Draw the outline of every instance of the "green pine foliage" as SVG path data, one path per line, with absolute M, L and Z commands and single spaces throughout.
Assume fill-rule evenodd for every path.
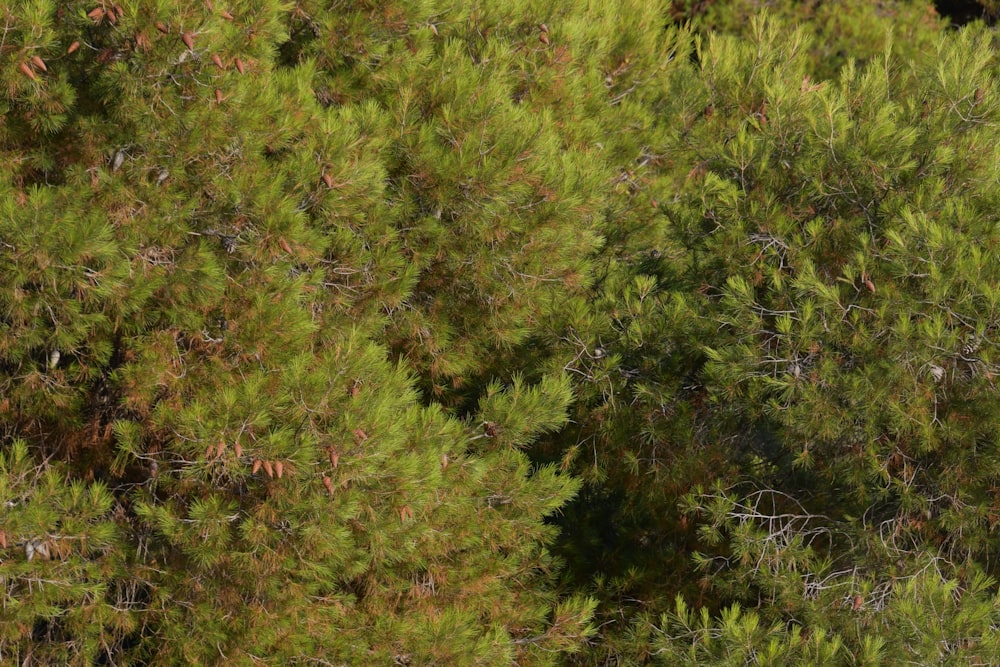
M 749 36 L 754 18 L 765 4 L 770 15 L 786 22 L 800 25 L 812 38 L 808 46 L 808 57 L 811 62 L 810 69 L 815 77 L 836 78 L 838 71 L 850 60 L 866 62 L 882 53 L 887 40 L 895 42 L 897 54 L 907 58 L 919 58 L 934 48 L 934 41 L 947 26 L 939 16 L 934 3 L 923 0 L 894 0 L 875 2 L 860 0 L 844 0 L 834 3 L 811 0 L 801 1 L 775 0 L 765 3 L 754 0 L 730 0 L 723 2 L 686 0 L 673 3 L 673 14 L 678 22 L 689 21 L 703 34 L 720 33 Z
M 114 604 L 109 586 L 130 586 L 126 581 L 115 581 L 114 574 L 125 566 L 125 553 L 113 512 L 116 499 L 105 483 L 70 479 L 65 465 L 35 466 L 27 442 L 13 439 L 0 454 L 0 501 L 4 510 L 2 582 L 4 586 L 4 610 L 0 624 L 4 661 L 14 665 L 34 661 L 38 664 L 70 664 L 80 655 L 98 655 L 107 632 L 125 634 L 135 630 L 135 619 Z
M 446 404 L 462 404 L 469 410 L 489 379 L 517 363 L 515 350 L 563 300 L 582 293 L 589 280 L 589 257 L 601 244 L 595 226 L 604 174 L 595 164 L 592 145 L 571 141 L 554 116 L 557 104 L 532 104 L 535 79 L 557 76 L 564 57 L 559 36 L 539 29 L 552 15 L 547 3 L 530 1 L 477 6 L 431 2 L 354 3 L 332 7 L 323 2 L 302 3 L 293 17 L 293 39 L 284 49 L 284 61 L 317 63 L 312 75 L 317 97 L 329 105 L 358 99 L 385 112 L 386 210 L 382 216 L 393 225 L 392 237 L 378 236 L 378 244 L 394 243 L 397 257 L 405 263 L 407 298 L 382 300 L 388 316 L 382 339 L 420 373 L 427 396 Z M 336 37 L 346 31 L 358 35 L 351 41 Z
M 762 19 L 756 2 L 454 2 L 92 1 L 13 0 L 0 8 L 0 663 L 19 664 L 785 665 L 997 664 L 998 419 L 997 133 L 1000 91 L 993 33 L 982 25 L 951 32 L 926 2 L 774 3 Z
M 652 247 L 611 268 L 596 304 L 615 319 L 598 366 L 610 365 L 601 395 L 578 410 L 573 441 L 543 450 L 576 445 L 577 467 L 591 483 L 581 502 L 568 510 L 563 547 L 568 560 L 594 579 L 610 628 L 633 625 L 628 633 L 607 629 L 594 658 L 632 660 L 675 655 L 662 642 L 686 641 L 670 620 L 651 620 L 650 612 L 674 613 L 676 592 L 710 610 L 729 609 L 731 626 L 705 625 L 704 633 L 748 632 L 744 645 L 754 653 L 772 640 L 749 626 L 832 636 L 837 646 L 809 647 L 809 660 L 865 660 L 893 612 L 922 639 L 887 637 L 889 663 L 928 654 L 932 641 L 906 605 L 875 615 L 875 625 L 849 630 L 848 592 L 863 586 L 883 592 L 885 610 L 933 556 L 935 578 L 920 578 L 911 594 L 929 601 L 942 586 L 971 606 L 992 605 L 993 509 L 994 372 L 991 360 L 996 264 L 988 241 L 994 230 L 994 148 L 986 138 L 995 132 L 994 55 L 987 35 L 970 30 L 936 41 L 934 59 L 908 60 L 891 49 L 866 64 L 848 63 L 833 81 L 819 78 L 806 32 L 756 20 L 743 38 L 712 35 L 696 41 L 691 64 L 669 78 L 673 98 L 658 151 L 672 159 L 648 172 L 649 188 L 674 193 L 660 205 L 659 237 Z M 716 481 L 744 508 L 765 491 L 781 501 L 772 510 L 724 522 L 698 489 Z M 953 626 L 940 639 L 959 660 L 996 660 L 987 622 L 975 632 Z M 780 630 L 771 664 L 804 662 L 806 646 Z M 736 656 L 737 646 L 722 638 L 688 664 L 712 664 L 710 655 Z M 809 597 L 809 583 L 826 580 L 844 599 Z M 793 515 L 815 517 L 818 525 L 782 522 Z M 739 607 L 758 610 L 740 617 Z
M 550 664 L 588 635 L 592 601 L 554 589 L 559 563 L 548 550 L 556 529 L 543 521 L 574 495 L 579 483 L 549 467 L 533 466 L 521 449 L 534 435 L 564 424 L 571 393 L 564 377 L 497 391 L 483 407 L 503 435 L 490 448 L 476 445 L 482 427 L 419 402 L 410 366 L 391 362 L 381 341 L 421 299 L 419 280 L 447 280 L 458 289 L 441 312 L 412 315 L 447 330 L 460 299 L 496 303 L 496 320 L 460 325 L 496 335 L 469 349 L 490 351 L 518 338 L 535 307 L 529 298 L 504 307 L 509 287 L 548 289 L 538 261 L 569 214 L 535 201 L 550 188 L 557 203 L 564 170 L 540 158 L 556 155 L 515 107 L 493 109 L 509 84 L 456 111 L 445 101 L 489 72 L 443 35 L 426 43 L 438 66 L 419 69 L 442 86 L 435 101 L 420 101 L 411 134 L 395 136 L 401 118 L 374 81 L 359 82 L 356 99 L 328 100 L 314 85 L 337 72 L 300 51 L 305 10 L 268 2 L 194 5 L 138 2 L 94 5 L 40 2 L 5 9 L 2 257 L 4 466 L 3 553 L 5 614 L 0 644 L 4 662 L 59 664 L 236 664 L 271 663 Z M 416 213 L 418 195 L 480 224 L 480 235 L 505 231 L 495 219 L 479 218 L 477 202 L 544 208 L 518 235 L 535 234 L 534 260 L 520 258 L 521 241 L 491 255 L 502 283 L 469 290 L 457 283 L 481 239 L 470 231 L 448 252 L 433 248 L 435 217 Z M 480 182 L 450 183 L 436 195 L 409 192 L 407 184 L 447 153 L 451 169 L 481 169 Z M 554 284 L 584 265 L 595 240 L 585 233 L 564 250 L 565 266 L 544 266 Z M 457 273 L 431 277 L 410 249 L 420 237 L 430 261 Z M 448 125 L 469 146 L 453 154 Z M 463 69 L 459 79 L 438 76 L 452 67 Z M 501 59 L 508 47 L 487 45 Z

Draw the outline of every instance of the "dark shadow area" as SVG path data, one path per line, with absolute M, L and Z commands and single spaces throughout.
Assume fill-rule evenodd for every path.
M 983 6 L 974 0 L 936 0 L 934 4 L 937 11 L 941 16 L 949 19 L 952 25 L 961 26 L 976 20 L 981 19 L 989 25 L 995 25 L 997 17 L 989 14 Z

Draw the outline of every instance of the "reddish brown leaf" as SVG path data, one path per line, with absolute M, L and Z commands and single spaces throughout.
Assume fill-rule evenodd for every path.
M 36 76 L 30 66 L 25 62 L 21 62 L 19 66 L 20 71 L 33 81 L 36 80 Z
M 107 9 L 106 12 L 106 16 L 109 21 L 112 25 L 116 25 L 118 16 L 113 9 Z
M 43 72 L 47 72 L 47 67 L 45 63 L 41 58 L 37 56 L 32 56 L 31 60 L 35 67 L 43 71 Z
M 4 531 L 0 531 L 0 548 L 6 549 L 7 547 L 7 537 L 5 532 Z
M 218 54 L 213 54 L 211 57 L 212 62 L 221 70 L 226 69 L 222 61 L 222 60 Z
M 546 45 L 550 44 L 550 40 L 548 34 L 544 32 L 543 32 L 539 34 L 539 39 L 542 43 Z
M 157 30 L 164 34 L 168 34 L 169 32 L 168 27 L 167 29 L 166 25 L 159 21 L 155 22 L 155 26 Z
M 244 64 L 242 60 L 240 58 L 236 58 L 235 60 L 235 64 L 237 69 L 241 75 L 244 74 L 245 70 Z
M 549 31 L 547 24 L 543 23 L 542 22 L 539 26 L 540 31 L 547 34 Z
M 215 454 L 216 458 L 223 456 L 226 446 L 225 441 L 220 439 L 217 445 Z
M 859 611 L 862 607 L 864 603 L 864 599 L 861 595 L 857 595 L 853 598 L 852 605 L 852 611 Z
M 106 13 L 103 7 L 96 7 L 87 14 L 88 17 L 98 23 L 102 21 Z
M 181 38 L 183 42 L 187 47 L 188 49 L 193 50 L 194 46 L 194 36 L 190 33 L 186 32 L 181 34 Z
M 861 274 L 861 280 L 867 289 L 874 294 L 876 290 L 874 284 L 867 273 L 863 271 Z
M 273 478 L 274 474 L 274 469 L 270 460 L 265 460 L 263 463 L 263 467 L 265 472 L 269 478 Z
M 277 478 L 282 478 L 284 470 L 284 464 L 280 461 L 276 461 L 274 464 L 274 470 Z
M 234 443 L 234 450 L 237 457 L 238 458 L 242 458 L 243 454 L 243 450 L 241 445 L 238 441 Z
M 283 251 L 289 254 L 293 254 L 292 248 L 289 244 L 284 238 L 279 236 L 278 238 L 278 242 Z
M 80 47 L 80 43 L 79 41 L 75 41 L 68 47 L 67 52 L 67 54 L 71 54 L 75 52 Z
M 252 474 L 254 474 L 258 473 L 262 465 L 262 461 L 259 459 L 255 459 L 253 465 L 252 470 Z
M 333 188 L 333 184 L 334 182 L 332 176 L 329 174 L 325 173 L 321 176 L 323 181 L 327 186 L 329 188 Z
M 223 95 L 221 90 L 219 89 L 215 89 L 215 97 L 217 104 L 221 104 L 223 100 Z
M 327 490 L 329 495 L 332 496 L 334 495 L 334 488 L 333 483 L 330 477 L 324 474 L 323 479 L 323 483 Z
M 443 470 L 448 468 L 450 462 L 449 458 L 447 454 L 442 454 L 441 459 L 441 466 Z
M 223 18 L 228 21 L 233 21 L 234 19 L 233 15 L 228 11 L 224 9 L 221 13 L 222 18 Z
M 208 446 L 205 453 L 205 458 L 209 460 L 213 459 L 213 453 L 215 452 L 215 448 L 211 445 L 208 445 Z
M 353 431 L 353 434 L 355 438 L 356 443 L 362 442 L 368 439 L 368 434 L 362 429 L 358 428 Z
M 339 466 L 339 454 L 336 450 L 332 448 L 328 448 L 329 458 L 332 467 L 335 469 Z

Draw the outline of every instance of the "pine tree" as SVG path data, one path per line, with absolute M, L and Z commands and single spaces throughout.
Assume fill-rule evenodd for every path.
M 749 20 L 753 3 L 594 2 L 558 7 L 533 0 L 468 5 L 434 0 L 330 3 L 15 2 L 4 8 L 0 54 L 0 555 L 5 613 L 0 620 L 0 662 L 47 664 L 599 664 L 997 663 L 995 399 L 996 56 L 984 28 L 946 33 L 925 2 L 773 3 L 781 20 Z
M 573 496 L 578 484 L 550 467 L 533 466 L 522 450 L 536 435 L 564 424 L 571 393 L 564 377 L 492 386 L 481 411 L 497 424 L 497 437 L 484 447 L 482 426 L 420 403 L 408 365 L 391 362 L 380 339 L 423 280 L 457 280 L 464 258 L 432 279 L 406 248 L 404 166 L 432 148 L 447 116 L 414 119 L 413 137 L 396 138 L 398 115 L 374 80 L 360 81 L 349 98 L 334 100 L 323 86 L 350 37 L 331 22 L 355 14 L 325 10 L 326 29 L 303 8 L 272 3 L 23 3 L 8 8 L 2 53 L 3 98 L 2 260 L 3 499 L 4 608 L 0 652 L 10 662 L 154 664 L 276 663 L 550 664 L 587 637 L 592 604 L 584 597 L 559 595 L 553 585 L 559 562 L 547 550 L 556 530 L 543 521 Z M 497 183 L 523 189 L 507 207 L 533 201 L 555 170 L 533 159 L 527 185 L 516 184 L 512 142 L 533 149 L 518 114 L 468 120 L 470 131 L 498 133 Z M 478 65 L 427 28 L 413 29 L 427 45 L 427 82 L 453 66 L 474 77 Z M 300 54 L 305 29 L 325 39 L 327 61 Z M 496 311 L 516 330 L 534 306 L 529 302 Z M 538 267 L 506 255 L 512 282 Z M 467 113 L 486 113 L 510 85 L 498 79 L 496 92 Z M 521 334 L 497 332 L 501 338 L 466 344 L 485 351 Z M 390 48 L 404 48 L 412 30 L 402 25 Z M 566 272 L 587 253 L 566 251 Z M 458 197 L 458 182 L 441 187 Z
M 823 630 L 856 658 L 868 649 L 829 617 L 851 608 L 829 597 L 816 604 L 802 600 L 803 580 L 820 576 L 829 561 L 872 577 L 871 587 L 888 590 L 885 576 L 910 577 L 927 565 L 895 540 L 938 554 L 941 578 L 922 581 L 916 595 L 933 597 L 934 586 L 963 588 L 991 561 L 990 514 L 992 387 L 989 353 L 993 257 L 980 241 L 992 237 L 992 154 L 984 138 L 993 132 L 991 49 L 970 32 L 936 38 L 934 58 L 898 56 L 889 39 L 883 57 L 846 65 L 835 82 L 821 79 L 806 31 L 755 22 L 742 39 L 708 36 L 658 83 L 670 92 L 659 99 L 653 152 L 670 158 L 647 164 L 631 202 L 655 193 L 658 217 L 623 216 L 634 231 L 610 243 L 591 309 L 612 316 L 598 355 L 580 355 L 589 368 L 581 374 L 574 428 L 550 442 L 541 454 L 572 461 L 591 483 L 565 520 L 564 553 L 580 574 L 593 573 L 607 623 L 597 646 L 598 660 L 649 655 L 648 615 L 634 616 L 636 636 L 620 631 L 637 609 L 671 611 L 676 592 L 712 611 L 733 603 L 760 607 L 763 625 L 809 618 L 805 632 Z M 827 517 L 837 541 L 805 560 L 776 560 L 775 567 L 791 573 L 778 584 L 747 568 L 758 557 L 741 532 L 708 543 L 696 529 L 709 511 L 681 512 L 677 500 L 699 484 L 711 489 L 713 480 L 739 499 L 767 488 Z M 989 653 L 990 634 L 980 625 L 969 654 Z M 986 604 L 988 583 L 970 592 L 970 605 Z M 889 542 L 870 537 L 878 527 L 891 527 Z

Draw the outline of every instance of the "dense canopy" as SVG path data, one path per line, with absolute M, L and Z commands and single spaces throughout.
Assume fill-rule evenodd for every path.
M 773 2 L 765 15 L 754 2 L 348 0 L 344 2 L 253 0 L 9 0 L 0 7 L 0 598 L 0 663 L 23 665 L 983 665 L 1000 663 L 1000 357 L 1000 66 L 994 30 L 979 21 L 955 29 L 926 0 Z

